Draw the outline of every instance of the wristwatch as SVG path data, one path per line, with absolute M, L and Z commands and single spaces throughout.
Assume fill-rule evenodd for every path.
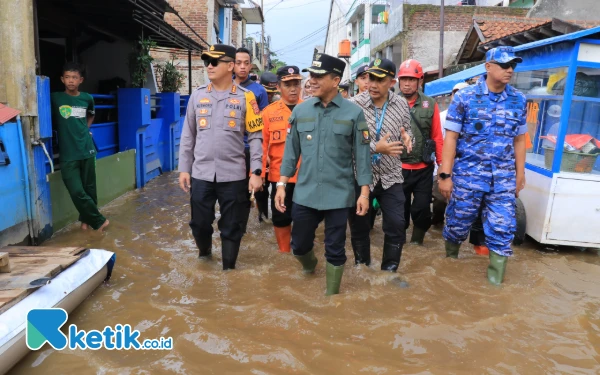
M 446 173 L 442 172 L 440 173 L 439 174 L 439 178 L 442 180 L 444 180 L 449 178 L 453 175 L 450 173 Z
M 282 182 L 277 182 L 276 184 L 276 188 L 277 188 L 281 186 L 286 187 L 286 183 Z
M 262 170 L 261 169 L 257 169 L 253 171 L 252 174 L 257 175 L 255 176 L 260 176 L 262 172 Z

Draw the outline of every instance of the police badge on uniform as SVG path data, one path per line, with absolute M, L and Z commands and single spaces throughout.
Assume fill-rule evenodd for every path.
M 365 144 L 369 144 L 371 140 L 370 139 L 369 131 L 367 130 L 363 130 L 362 133 L 363 138 L 362 139 L 362 143 Z

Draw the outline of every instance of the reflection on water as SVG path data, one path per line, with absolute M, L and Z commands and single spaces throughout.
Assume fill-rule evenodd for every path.
M 189 199 L 177 186 L 177 174 L 166 174 L 152 181 L 146 188 L 118 199 L 103 210 L 112 222 L 106 234 L 83 232 L 73 225 L 49 240 L 47 246 L 84 246 L 107 249 L 117 253 L 117 264 L 109 285 L 101 286 L 70 316 L 69 323 L 76 323 L 79 329 L 98 329 L 126 322 L 142 332 L 141 338 L 174 337 L 173 351 L 55 351 L 48 347 L 29 355 L 13 370 L 14 374 L 334 374 L 600 374 L 600 257 L 594 252 L 569 249 L 557 253 L 532 242 L 515 249 L 515 255 L 510 261 L 504 286 L 489 286 L 485 277 L 487 259 L 475 255 L 470 245 L 464 245 L 459 260 L 446 259 L 440 229 L 432 229 L 424 247 L 406 245 L 399 274 L 411 287 L 400 289 L 395 275 L 378 272 L 384 238 L 379 220 L 372 237 L 373 265 L 354 267 L 348 237 L 347 252 L 349 259 L 339 296 L 324 297 L 325 284 L 322 228 L 318 231 L 316 251 L 320 262 L 314 276 L 303 276 L 296 260 L 290 254 L 279 254 L 270 224 L 259 224 L 253 214 L 235 271 L 221 272 L 219 235 L 215 233 L 213 262 L 199 261 L 187 222 L 189 218 Z

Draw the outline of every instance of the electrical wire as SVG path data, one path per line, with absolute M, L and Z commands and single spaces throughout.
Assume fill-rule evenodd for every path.
M 331 25 L 335 23 L 344 18 L 346 16 L 342 16 L 338 18 L 321 27 L 314 31 L 308 34 L 296 41 L 286 46 L 276 50 L 273 51 L 277 53 L 291 47 L 295 48 L 296 44 L 304 41 L 325 30 Z
M 315 3 L 322 2 L 322 0 L 317 0 L 315 1 L 310 2 L 300 5 L 287 7 L 281 8 L 276 9 L 279 10 L 277 11 L 282 10 L 291 9 L 305 6 L 311 4 Z M 270 10 L 274 8 L 275 6 L 270 9 Z

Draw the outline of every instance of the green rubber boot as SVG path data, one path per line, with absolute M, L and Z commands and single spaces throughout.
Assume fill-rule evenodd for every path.
M 326 265 L 326 295 L 328 296 L 336 294 L 339 294 L 340 284 L 341 286 L 341 281 L 344 269 L 344 265 L 339 266 L 335 266 L 327 262 Z
M 311 251 L 303 255 L 295 255 L 296 259 L 302 264 L 303 268 L 303 273 L 308 274 L 314 273 L 318 261 L 314 254 L 314 250 L 311 250 Z
M 415 226 L 414 225 L 410 243 L 410 244 L 423 245 L 424 239 L 426 232 L 419 228 Z
M 490 251 L 489 254 L 490 263 L 487 270 L 487 277 L 489 282 L 494 285 L 500 285 L 503 281 L 507 263 L 508 257 L 504 256 L 498 254 L 493 251 Z
M 458 259 L 458 257 L 460 246 L 459 244 L 455 244 L 451 242 L 445 240 L 446 257 L 457 259 Z

